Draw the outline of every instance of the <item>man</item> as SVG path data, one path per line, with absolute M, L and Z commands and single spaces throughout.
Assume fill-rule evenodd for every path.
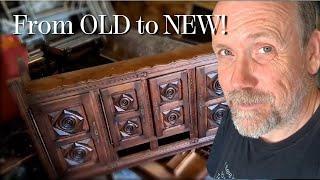
M 264 2 L 260 1 L 244 2 L 225 1 L 217 3 L 214 14 L 227 16 L 227 35 L 219 33 L 213 36 L 213 49 L 217 57 L 219 81 L 231 111 L 230 115 L 222 124 L 217 133 L 208 162 L 208 172 L 215 179 L 228 178 L 320 178 L 320 110 L 319 106 L 320 100 L 320 92 L 317 86 L 317 74 L 320 64 L 320 32 L 316 30 L 317 18 L 317 11 L 315 2 Z

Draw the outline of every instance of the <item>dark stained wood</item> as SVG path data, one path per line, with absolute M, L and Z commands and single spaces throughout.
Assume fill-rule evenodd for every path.
M 198 55 L 212 53 L 211 44 L 205 44 L 195 47 L 191 47 L 185 48 L 170 52 L 164 53 L 158 55 L 152 56 L 147 57 L 135 58 L 125 61 L 118 62 L 110 64 L 103 65 L 96 67 L 88 68 L 76 71 L 55 75 L 48 77 L 31 81 L 26 86 L 27 92 L 36 92 L 48 90 L 63 86 L 71 85 L 82 82 L 87 83 L 90 79 L 90 81 L 97 80 L 107 77 L 114 76 L 136 71 L 145 68 L 150 68 L 159 65 L 165 65 L 183 60 L 189 59 L 194 57 Z
M 153 107 L 154 117 L 154 121 L 156 128 L 156 133 L 158 137 L 172 135 L 171 131 L 175 134 L 179 133 L 179 131 L 183 132 L 186 130 L 190 130 L 189 92 L 188 85 L 188 73 L 185 71 L 175 73 L 155 78 L 149 79 L 150 85 L 150 89 Z
M 220 117 L 222 113 L 215 113 L 225 107 L 223 96 L 219 89 L 211 88 L 217 86 L 214 74 L 216 70 L 216 62 L 210 45 L 206 44 L 178 50 L 153 56 L 137 58 L 106 65 L 50 76 L 42 79 L 25 81 L 21 84 L 21 79 L 15 79 L 10 82 L 12 92 L 16 97 L 22 114 L 27 124 L 41 159 L 51 178 L 88 178 L 99 174 L 112 172 L 123 168 L 135 166 L 140 163 L 157 159 L 211 144 L 218 126 L 217 122 L 214 117 Z
M 198 121 L 198 125 L 199 137 L 203 137 L 215 134 L 220 123 L 226 116 L 228 112 L 228 108 L 224 102 L 223 93 L 219 84 L 218 81 L 217 67 L 210 65 L 206 65 L 204 66 L 196 68 L 197 74 L 197 89 Z
M 144 103 L 147 101 L 146 97 L 142 88 L 142 82 L 138 81 L 136 82 L 128 83 L 104 89 L 101 89 L 101 93 L 106 111 L 108 121 L 106 123 L 109 125 L 114 147 L 123 146 L 121 149 L 130 147 L 142 143 L 145 139 L 149 139 L 153 135 L 153 130 L 152 123 L 150 118 L 146 118 L 148 112 L 150 112 L 149 107 Z
M 77 152 L 73 152 L 79 142 L 84 148 L 84 150 L 89 149 L 91 150 L 85 153 L 91 158 L 84 157 L 85 160 L 75 158 L 82 163 L 74 163 L 79 167 L 84 165 L 103 162 L 107 162 L 107 158 L 106 151 L 97 147 L 107 140 L 98 134 L 105 132 L 102 130 L 98 131 L 97 127 L 98 123 L 102 121 L 99 115 L 100 113 L 95 105 L 94 96 L 91 91 L 88 93 L 45 103 L 42 103 L 32 107 L 33 112 L 41 134 L 44 138 L 45 143 L 53 162 L 56 166 L 57 171 L 61 174 L 74 165 L 69 155 Z
M 160 147 L 156 151 L 152 151 L 142 152 L 125 157 L 113 162 L 113 163 L 106 164 L 103 166 L 94 166 L 90 168 L 88 168 L 86 172 L 82 172 L 76 171 L 70 173 L 66 175 L 66 178 L 84 178 L 99 174 L 106 173 L 111 173 L 111 172 L 119 170 L 123 168 L 129 168 L 135 166 L 158 159 L 160 159 L 164 157 L 171 156 L 180 152 L 184 152 L 195 148 L 207 146 L 211 144 L 215 136 L 213 135 L 214 136 L 209 136 L 204 138 L 198 139 L 200 140 L 196 142 L 184 141 L 173 143 L 172 144 Z
M 198 131 L 197 126 L 198 128 L 197 115 L 197 105 L 196 98 L 195 94 L 197 93 L 196 86 L 196 73 L 195 69 L 192 69 L 188 70 L 188 72 L 189 76 L 188 81 L 189 87 L 188 85 L 189 91 L 189 104 L 190 106 L 189 111 L 190 109 L 191 126 L 190 137 L 194 139 L 197 138 L 198 138 Z

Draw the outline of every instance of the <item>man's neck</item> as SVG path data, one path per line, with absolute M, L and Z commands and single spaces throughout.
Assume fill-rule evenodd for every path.
M 316 111 L 320 103 L 320 90 L 315 88 L 316 89 L 312 89 L 310 93 L 304 98 L 304 104 L 300 112 L 301 112 L 298 116 L 296 121 L 293 123 L 284 127 L 272 130 L 272 131 L 260 137 L 263 141 L 270 143 L 274 143 L 279 142 L 289 137 L 295 133 L 305 125 Z

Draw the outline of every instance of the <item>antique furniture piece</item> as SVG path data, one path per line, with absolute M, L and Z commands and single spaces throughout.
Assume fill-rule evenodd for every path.
M 39 155 L 47 171 L 51 178 L 84 178 L 103 173 L 108 173 L 126 167 L 134 166 L 143 162 L 157 159 L 199 147 L 210 145 L 214 138 L 217 129 L 220 123 L 226 116 L 228 108 L 224 102 L 223 93 L 217 79 L 216 62 L 210 43 L 202 45 L 191 46 L 149 56 L 145 56 L 98 66 L 48 76 L 43 78 L 30 80 L 27 70 L 21 65 L 22 76 L 9 82 L 10 87 L 17 100 L 22 115 L 29 129 Z

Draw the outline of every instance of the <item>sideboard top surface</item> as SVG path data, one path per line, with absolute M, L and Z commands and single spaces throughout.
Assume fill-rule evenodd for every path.
M 66 87 L 71 86 L 77 84 L 82 84 L 91 81 L 99 80 L 104 78 L 128 73 L 137 71 L 143 69 L 150 68 L 161 65 L 165 65 L 182 61 L 193 58 L 200 55 L 209 54 L 213 54 L 211 43 L 203 44 L 179 49 L 169 52 L 167 52 L 151 56 L 142 57 L 134 58 L 127 60 L 117 62 L 79 70 L 60 74 L 54 75 L 47 77 L 26 82 L 24 86 L 26 91 L 32 94 L 52 90 L 58 87 Z

